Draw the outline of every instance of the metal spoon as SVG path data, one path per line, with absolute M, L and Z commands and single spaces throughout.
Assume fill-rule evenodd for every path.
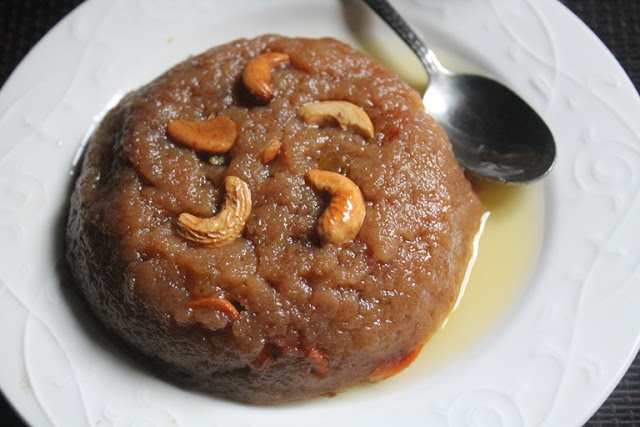
M 429 75 L 429 82 L 424 98 L 424 103 L 428 111 L 437 119 L 448 135 L 456 157 L 462 166 L 475 176 L 493 181 L 509 183 L 526 183 L 535 181 L 548 173 L 554 163 L 556 151 L 553 135 L 539 115 L 515 93 L 496 81 L 475 75 L 453 73 L 442 66 L 433 53 L 386 0 L 364 0 L 368 5 L 384 20 L 417 55 Z

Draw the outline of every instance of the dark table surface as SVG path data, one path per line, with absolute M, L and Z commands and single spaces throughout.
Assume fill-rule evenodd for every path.
M 0 0 L 0 85 L 3 85 L 14 69 L 33 46 L 61 19 L 82 1 L 80 0 Z M 637 90 L 640 86 L 640 0 L 562 0 L 562 2 L 587 24 L 613 53 L 628 74 Z M 635 361 L 612 394 L 586 425 L 590 426 L 631 426 L 640 425 L 640 357 L 636 357 Z M 0 426 L 20 426 L 24 425 L 6 401 L 0 395 Z

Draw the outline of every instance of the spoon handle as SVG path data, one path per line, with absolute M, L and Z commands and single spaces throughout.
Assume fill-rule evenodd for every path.
M 444 70 L 433 52 L 411 28 L 408 24 L 386 0 L 364 0 L 396 33 L 413 51 L 417 56 L 429 74 L 436 73 Z

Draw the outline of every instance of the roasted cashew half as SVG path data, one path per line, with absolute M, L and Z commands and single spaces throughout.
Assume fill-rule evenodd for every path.
M 229 176 L 224 180 L 226 193 L 224 205 L 217 215 L 210 218 L 200 218 L 188 213 L 183 213 L 178 217 L 177 230 L 182 236 L 191 241 L 210 247 L 220 247 L 232 242 L 241 235 L 252 209 L 251 192 L 246 182 L 236 176 Z
M 299 113 L 302 118 L 307 124 L 320 126 L 328 123 L 335 122 L 343 129 L 351 128 L 368 139 L 374 135 L 374 127 L 369 117 L 363 109 L 353 103 L 346 101 L 322 101 L 304 105 L 299 109 Z
M 226 117 L 218 116 L 200 121 L 189 121 L 178 119 L 172 120 L 167 127 L 167 133 L 178 142 L 199 152 L 210 154 L 223 154 L 230 150 L 238 135 L 237 125 L 234 121 Z
M 278 65 L 289 61 L 289 57 L 287 54 L 275 52 L 268 52 L 255 58 L 246 65 L 242 74 L 242 79 L 245 87 L 252 95 L 260 101 L 266 103 L 270 101 L 274 95 L 274 89 L 270 83 L 272 68 Z
M 277 156 L 281 148 L 281 143 L 278 137 L 274 136 L 270 141 L 265 147 L 262 152 L 260 157 L 262 164 L 266 165 L 270 164 Z
M 317 232 L 323 244 L 333 244 L 341 246 L 352 240 L 357 236 L 365 217 L 365 206 L 362 194 L 358 186 L 350 179 L 338 173 L 316 169 L 306 173 L 306 179 L 316 190 L 329 192 L 331 196 L 331 201 L 319 219 L 317 225 Z
M 220 311 L 224 313 L 232 320 L 236 320 L 240 314 L 237 308 L 228 300 L 224 298 L 211 296 L 213 297 L 207 297 L 191 301 L 186 304 L 186 307 L 192 309 L 209 308 L 214 309 Z
M 393 376 L 409 366 L 417 357 L 420 353 L 423 345 L 420 345 L 415 348 L 394 358 L 380 362 L 372 371 L 368 376 L 369 381 L 378 381 Z

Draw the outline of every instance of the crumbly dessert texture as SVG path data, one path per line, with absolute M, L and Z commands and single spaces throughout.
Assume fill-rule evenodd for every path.
M 383 66 L 338 40 L 291 38 L 268 34 L 251 40 L 238 40 L 185 60 L 143 87 L 125 96 L 105 117 L 89 142 L 72 198 L 67 230 L 67 259 L 77 284 L 97 317 L 132 348 L 151 359 L 161 374 L 179 383 L 226 398 L 255 403 L 275 403 L 335 393 L 361 381 L 383 379 L 408 365 L 443 321 L 457 299 L 483 209 L 452 152 L 445 133 L 424 109 L 420 95 Z

